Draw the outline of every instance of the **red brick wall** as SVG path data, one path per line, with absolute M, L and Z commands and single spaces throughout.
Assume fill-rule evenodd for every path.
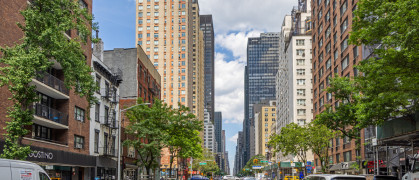
M 58 100 L 60 105 L 59 110 L 68 114 L 69 116 L 69 130 L 54 130 L 55 132 L 60 131 L 65 131 L 64 133 L 60 133 L 56 138 L 60 140 L 68 143 L 68 148 L 66 147 L 55 145 L 48 143 L 38 142 L 27 140 L 22 141 L 27 144 L 59 150 L 79 153 L 84 154 L 89 154 L 89 123 L 87 118 L 88 116 L 88 103 L 85 98 L 81 98 L 73 93 L 75 91 L 70 91 L 70 100 Z M 5 1 L 0 1 L 0 42 L 0 46 L 11 46 L 19 41 L 23 36 L 23 32 L 16 26 L 16 22 L 22 22 L 23 18 L 19 12 L 25 8 L 27 4 L 27 0 L 9 0 Z M 8 87 L 0 87 L 0 138 L 3 139 L 5 131 L 3 129 L 8 118 L 6 118 L 7 112 L 7 108 L 12 104 L 8 99 L 11 95 L 7 88 Z M 74 107 L 77 106 L 85 110 L 85 122 L 76 121 L 74 117 Z M 85 148 L 80 150 L 74 148 L 74 134 L 82 136 L 85 138 Z M 90 38 L 87 43 L 82 46 L 84 53 L 87 58 L 87 64 L 90 65 L 92 51 L 90 46 L 91 44 Z M 92 9 L 92 0 L 84 0 L 88 5 L 88 9 L 91 15 Z M 76 32 L 72 31 L 70 36 L 75 37 L 76 36 Z

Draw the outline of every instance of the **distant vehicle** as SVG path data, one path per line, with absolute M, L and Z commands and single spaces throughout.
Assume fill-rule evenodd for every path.
M 285 175 L 284 180 L 299 180 L 299 177 L 297 176 L 286 176 Z
M 231 175 L 227 175 L 222 178 L 224 180 L 236 180 L 236 177 L 235 177 Z
M 254 177 L 244 177 L 243 180 L 256 180 L 256 178 Z
M 364 176 L 353 175 L 349 175 L 331 174 L 318 174 L 314 175 L 310 175 L 304 178 L 304 180 L 366 180 L 366 177 Z
M 195 175 L 189 180 L 208 180 L 210 179 L 203 176 L 199 175 Z
M 46 172 L 38 165 L 37 164 L 25 161 L 12 160 L 6 159 L 0 159 L 0 171 L 1 179 L 4 180 L 50 180 L 50 179 Z
M 398 180 L 398 178 L 394 176 L 390 176 L 380 175 L 376 175 L 378 176 L 374 176 L 373 179 L 374 180 Z

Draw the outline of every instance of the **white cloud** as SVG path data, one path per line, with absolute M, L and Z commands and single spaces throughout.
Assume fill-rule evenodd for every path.
M 245 63 L 246 59 L 247 49 L 247 41 L 249 37 L 258 37 L 262 31 L 259 31 L 255 30 L 245 33 L 246 32 L 241 32 L 225 34 L 217 34 L 215 38 L 215 44 L 223 49 L 233 52 L 232 53 L 235 58 L 238 58 L 239 62 L 244 63 Z
M 298 1 L 296 0 L 256 0 L 199 0 L 201 14 L 212 14 L 215 23 L 214 27 L 218 33 L 225 33 L 231 31 L 248 31 L 254 29 L 268 31 L 279 31 L 285 14 L 290 14 L 293 6 L 297 5 Z
M 232 142 L 237 143 L 238 135 L 238 133 L 236 133 L 236 134 L 228 139 L 228 140 Z
M 216 111 L 220 111 L 223 113 L 223 117 L 224 123 L 233 123 L 242 124 L 244 113 L 243 109 L 244 99 L 244 64 L 237 61 L 231 61 L 227 62 L 225 59 L 225 54 L 220 53 L 216 53 L 215 62 L 215 107 Z

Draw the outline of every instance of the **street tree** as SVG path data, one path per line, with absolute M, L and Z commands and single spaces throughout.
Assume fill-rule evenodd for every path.
M 146 172 L 150 179 L 153 179 L 152 172 L 159 168 L 159 161 L 161 154 L 162 149 L 164 148 L 169 138 L 167 131 L 168 121 L 174 114 L 170 106 L 166 105 L 160 99 L 155 99 L 153 105 L 149 106 L 137 106 L 130 109 L 126 112 L 126 116 L 127 116 L 129 120 L 129 124 L 126 128 L 125 133 L 129 135 L 134 136 L 134 138 L 128 139 L 123 142 L 124 146 L 133 147 L 137 152 L 139 158 L 138 161 L 139 166 L 144 167 L 147 172 Z M 143 102 L 141 98 L 137 99 L 137 104 L 142 104 Z
M 96 89 L 94 81 L 90 74 L 91 70 L 90 66 L 86 63 L 86 58 L 83 52 L 82 45 L 91 45 L 87 43 L 89 39 L 92 16 L 88 13 L 86 8 L 82 8 L 77 1 L 71 0 L 34 0 L 28 4 L 26 9 L 20 12 L 24 19 L 24 23 L 18 23 L 18 27 L 23 31 L 24 37 L 15 45 L 11 47 L 4 47 L 0 48 L 0 65 L 0 86 L 7 86 L 12 96 L 10 97 L 11 105 L 8 109 L 7 117 L 11 120 L 6 123 L 5 145 L 3 152 L 0 157 L 12 159 L 25 159 L 30 152 L 30 147 L 22 144 L 23 136 L 30 132 L 24 127 L 32 125 L 33 115 L 32 104 L 37 101 L 35 86 L 29 84 L 36 77 L 41 75 L 37 73 L 48 70 L 56 61 L 60 64 L 62 68 L 64 76 L 64 81 L 67 88 L 76 87 L 75 92 L 88 100 L 91 105 L 94 101 L 93 93 Z M 77 30 L 79 37 L 68 38 L 64 32 Z
M 275 134 L 271 136 L 268 144 L 274 149 L 274 153 L 278 153 L 280 152 L 285 156 L 291 155 L 297 157 L 300 162 L 307 162 L 307 154 L 309 150 L 309 145 L 308 141 L 309 141 L 307 132 L 308 132 L 306 127 L 298 125 L 294 123 L 290 123 L 285 127 L 281 128 L 280 134 Z
M 360 0 L 357 4 L 357 9 L 354 13 L 354 19 L 350 39 L 350 43 L 360 46 L 366 46 L 372 52 L 372 56 L 360 62 L 358 68 L 363 75 L 355 78 L 357 88 L 362 94 L 357 112 L 360 123 L 378 125 L 389 119 L 402 118 L 409 121 L 415 120 L 414 114 L 418 112 L 419 107 L 419 30 L 417 24 L 419 24 L 418 12 L 419 4 L 417 0 Z
M 173 113 L 169 120 L 167 129 L 168 137 L 167 146 L 171 154 L 170 159 L 170 175 L 172 171 L 172 166 L 175 158 L 179 158 L 177 162 L 181 162 L 185 161 L 188 157 L 197 158 L 202 154 L 201 139 L 199 136 L 199 131 L 201 131 L 203 126 L 203 122 L 196 119 L 194 114 L 189 113 L 190 109 L 180 104 L 178 109 L 172 109 Z
M 205 148 L 204 148 L 202 156 L 197 158 L 193 160 L 193 170 L 197 170 L 201 172 L 205 175 L 206 175 L 218 172 L 219 170 L 219 168 L 216 162 L 215 161 L 215 154 L 213 153 L 209 150 Z
M 242 176 L 253 176 L 256 174 L 254 173 L 262 172 L 261 170 L 253 169 L 252 170 L 253 166 L 263 166 L 267 164 L 262 162 L 263 161 L 267 158 L 266 157 L 260 154 L 259 154 L 250 158 L 249 160 L 240 172 L 239 174 Z
M 317 155 L 320 161 L 320 164 L 322 168 L 321 171 L 324 173 L 326 173 L 328 169 L 327 169 L 329 162 L 328 163 L 330 142 L 336 135 L 336 133 L 335 133 L 327 127 L 323 125 L 318 125 L 314 123 L 311 123 L 306 126 L 307 132 L 307 136 L 306 138 L 308 139 L 307 144 L 310 150 L 316 155 Z

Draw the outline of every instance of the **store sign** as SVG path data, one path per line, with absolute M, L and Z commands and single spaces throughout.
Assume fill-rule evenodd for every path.
M 54 158 L 54 154 L 51 152 L 35 151 L 33 151 L 27 156 L 31 158 L 44 159 L 52 160 Z

